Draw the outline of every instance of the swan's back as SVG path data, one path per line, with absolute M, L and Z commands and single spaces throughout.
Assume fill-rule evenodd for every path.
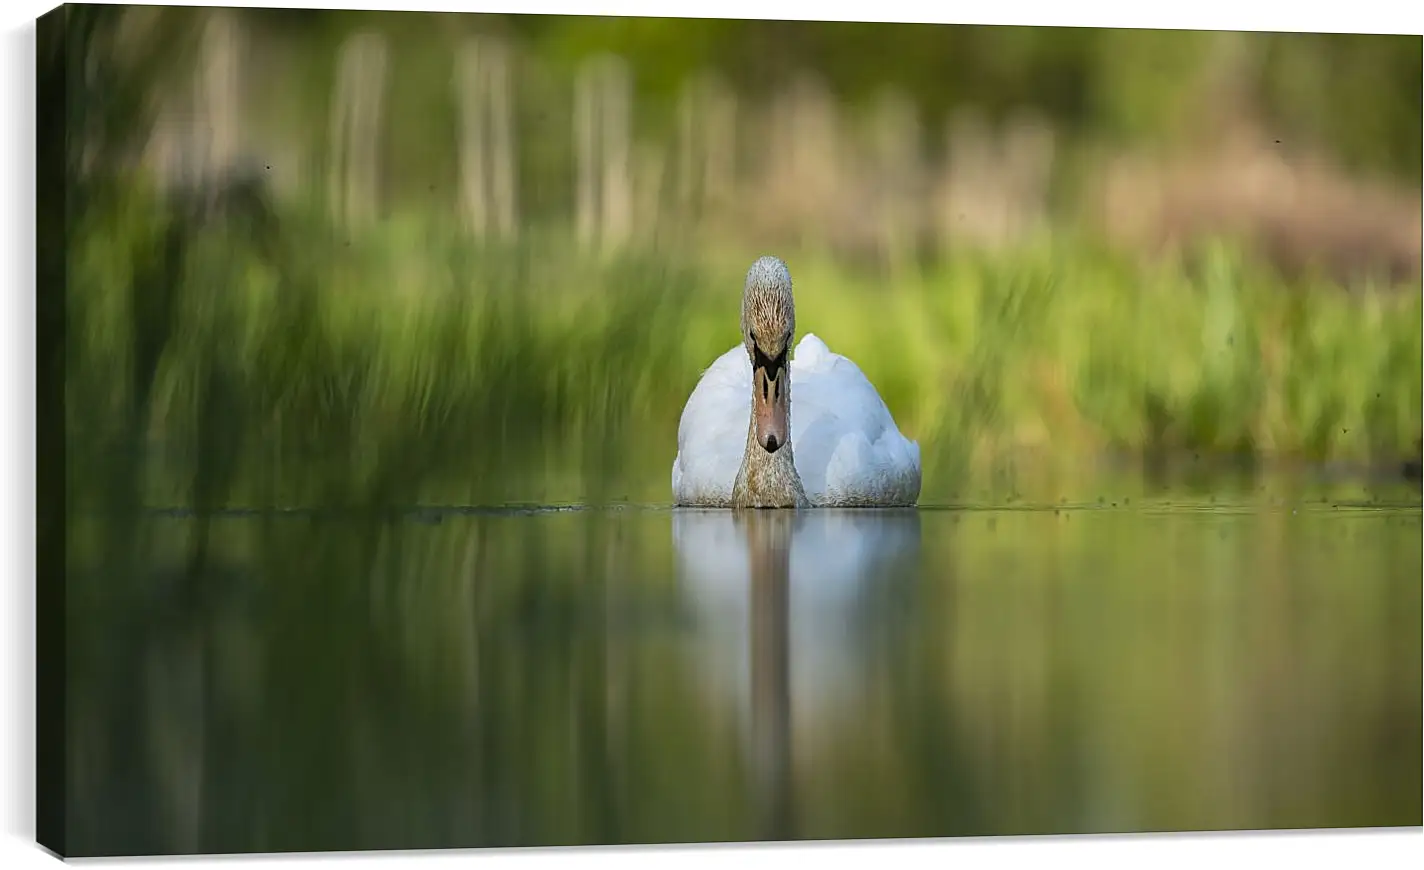
M 797 346 L 792 366 L 792 441 L 797 468 L 809 498 L 819 506 L 867 506 L 912 505 L 918 500 L 921 480 L 919 444 L 904 438 L 874 386 L 852 360 L 831 351 L 817 336 L 808 333 Z
M 816 506 L 877 506 L 912 505 L 918 500 L 921 478 L 919 446 L 902 436 L 882 398 L 854 362 L 830 350 L 817 336 L 808 333 L 795 348 L 791 364 L 791 441 L 796 467 L 809 500 Z M 679 426 L 678 453 L 672 468 L 673 495 L 677 504 L 726 506 L 730 502 L 733 485 L 745 451 L 751 410 L 751 365 L 744 348 L 738 345 L 717 359 L 704 373 L 686 404 Z

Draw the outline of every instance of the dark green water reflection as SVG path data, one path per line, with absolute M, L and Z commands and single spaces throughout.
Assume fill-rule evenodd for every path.
M 91 515 L 71 527 L 69 797 L 72 854 L 350 849 L 1421 824 L 1421 517 L 1416 489 L 1395 493 L 1346 503 L 1323 489 L 1282 497 L 1159 493 L 1124 503 L 753 515 L 646 508 L 538 511 L 421 510 L 382 518 L 314 511 L 192 517 L 151 512 L 123 527 Z

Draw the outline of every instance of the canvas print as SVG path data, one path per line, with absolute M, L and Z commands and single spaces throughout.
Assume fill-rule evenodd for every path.
M 38 840 L 72 857 L 1420 826 L 1421 822 L 1421 62 L 1419 36 L 74 4 L 38 19 Z

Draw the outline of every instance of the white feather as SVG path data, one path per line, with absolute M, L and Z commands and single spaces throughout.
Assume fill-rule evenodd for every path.
M 855 363 L 829 349 L 818 337 L 809 333 L 796 345 L 789 368 L 791 380 L 790 403 L 791 446 L 806 495 L 814 506 L 881 505 L 910 505 L 917 501 L 921 483 L 920 446 L 902 436 L 882 398 Z M 704 372 L 684 408 L 678 431 L 678 452 L 672 467 L 672 491 L 677 504 L 728 505 L 733 485 L 744 455 L 751 412 L 751 362 L 740 344 L 722 355 Z

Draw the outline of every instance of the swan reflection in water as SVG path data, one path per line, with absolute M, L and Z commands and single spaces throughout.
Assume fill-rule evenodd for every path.
M 813 737 L 857 714 L 857 697 L 874 665 L 875 638 L 888 631 L 893 638 L 912 612 L 907 596 L 914 590 L 919 561 L 920 519 L 916 509 L 864 509 L 860 510 L 764 511 L 680 510 L 672 518 L 679 579 L 697 625 L 698 657 L 713 693 L 736 705 L 743 714 L 756 781 L 757 814 L 764 839 L 787 839 L 795 836 L 791 812 L 791 745 L 794 734 Z

